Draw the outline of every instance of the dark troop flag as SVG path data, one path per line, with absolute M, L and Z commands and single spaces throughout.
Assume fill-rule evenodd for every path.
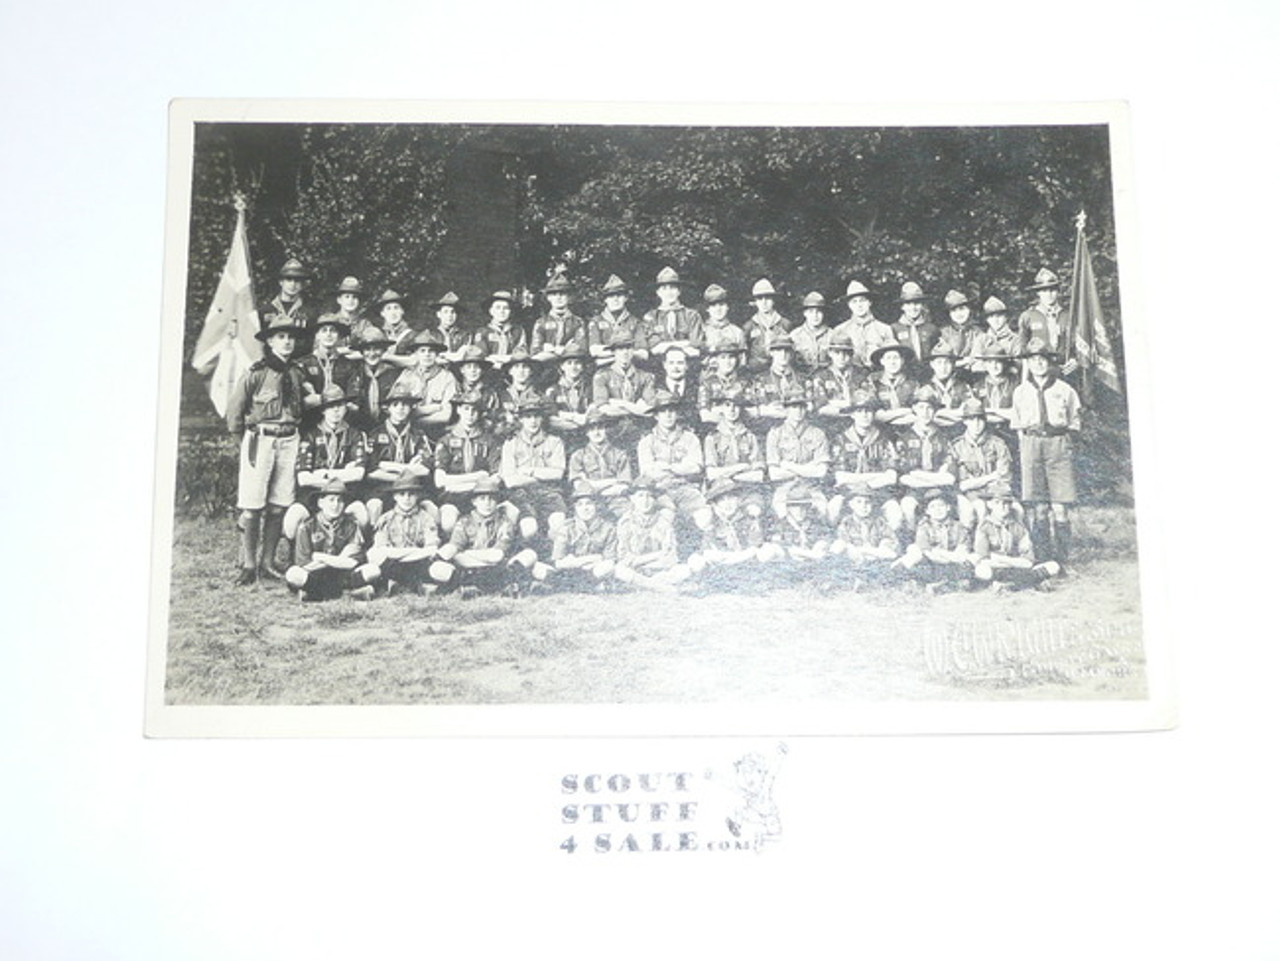
M 1082 398 L 1086 404 L 1092 400 L 1092 386 L 1095 379 L 1117 393 L 1122 391 L 1121 380 L 1104 319 L 1094 277 L 1091 256 L 1084 230 L 1085 217 L 1082 212 L 1077 219 L 1077 234 L 1073 268 L 1072 289 L 1065 346 L 1068 352 L 1073 352 L 1081 371 Z

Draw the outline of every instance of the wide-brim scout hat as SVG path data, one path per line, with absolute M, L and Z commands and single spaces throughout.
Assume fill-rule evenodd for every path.
M 813 308 L 819 309 L 825 312 L 827 308 L 827 301 L 825 297 L 821 292 L 815 291 L 811 291 L 805 295 L 802 301 L 802 309 L 807 310 Z
M 954 361 L 958 359 L 958 355 L 951 343 L 941 339 L 932 349 L 929 354 L 929 359 L 945 358 Z
M 828 352 L 837 351 L 852 353 L 856 351 L 852 338 L 846 332 L 837 332 L 832 335 L 827 345 Z
M 873 411 L 881 407 L 879 399 L 873 392 L 860 388 L 853 391 L 849 401 L 843 405 L 841 409 L 843 413 L 851 413 L 857 410 L 868 410 Z
M 710 397 L 710 405 L 714 406 L 722 404 L 732 404 L 742 408 L 746 408 L 752 406 L 752 399 L 740 385 L 726 389 L 714 389 Z
M 455 409 L 464 405 L 476 407 L 480 407 L 483 402 L 483 396 L 479 391 L 473 390 L 457 392 L 451 399 L 451 403 Z
M 320 316 L 315 323 L 315 329 L 318 330 L 324 326 L 332 326 L 338 329 L 343 336 L 349 335 L 351 330 L 350 326 L 341 314 L 333 313 L 327 313 Z
M 388 488 L 388 493 L 410 492 L 420 495 L 425 494 L 425 488 L 422 477 L 406 470 L 401 472 L 392 484 Z
M 794 351 L 794 343 L 789 333 L 783 332 L 772 338 L 767 346 L 769 351 L 782 349 Z
M 802 406 L 808 408 L 810 401 L 810 397 L 802 387 L 789 387 L 782 395 L 780 399 L 781 404 L 785 407 L 794 406 Z
M 387 406 L 397 403 L 405 403 L 412 407 L 416 405 L 421 400 L 420 396 L 405 385 L 394 385 L 387 397 L 384 403 Z
M 973 355 L 974 360 L 982 362 L 996 361 L 1008 368 L 1016 365 L 1018 358 L 1010 354 L 994 353 Z
M 583 478 L 574 479 L 570 495 L 571 500 L 576 501 L 583 499 L 598 500 L 599 496 L 598 492 Z
M 1037 337 L 1028 341 L 1021 355 L 1022 358 L 1027 359 L 1037 356 L 1043 356 L 1052 362 L 1056 362 L 1060 359 L 1058 353 L 1052 349 L 1048 343 L 1042 339 Z
M 733 341 L 722 340 L 705 348 L 705 355 L 709 357 L 732 354 L 739 355 L 746 352 L 745 345 L 737 343 Z
M 845 495 L 847 500 L 856 497 L 864 497 L 870 500 L 874 501 L 877 496 L 876 490 L 864 481 L 857 481 L 844 487 Z
M 961 418 L 965 420 L 976 418 L 986 419 L 986 409 L 982 400 L 976 397 L 968 397 L 962 403 L 960 409 Z
M 500 479 L 495 477 L 485 477 L 475 482 L 475 485 L 471 493 L 472 498 L 483 495 L 497 495 L 501 489 L 502 483 Z
M 444 307 L 451 307 L 457 312 L 461 313 L 464 309 L 457 294 L 453 291 L 449 291 L 430 304 L 431 307 L 437 309 Z
M 320 394 L 320 401 L 315 409 L 321 410 L 334 406 L 345 405 L 352 400 L 342 388 L 335 384 L 329 384 L 323 388 Z
M 635 345 L 635 337 L 631 332 L 620 329 L 613 332 L 608 343 L 609 348 L 633 348 Z
M 547 413 L 547 406 L 541 399 L 528 399 L 520 401 L 515 407 L 514 413 L 517 417 L 521 417 L 530 415 L 543 416 Z
M 355 345 L 356 349 L 361 350 L 379 348 L 385 349 L 391 345 L 392 341 L 376 326 L 370 325 L 358 335 Z
M 397 292 L 391 289 L 387 289 L 377 298 L 377 305 L 379 309 L 393 303 L 403 304 L 404 298 Z
M 658 287 L 668 285 L 672 285 L 681 287 L 685 286 L 679 275 L 673 268 L 666 266 L 660 270 L 657 275 L 653 286 Z
M 587 360 L 590 356 L 585 347 L 578 343 L 574 342 L 565 348 L 562 353 L 558 355 L 557 360 L 560 362 L 571 359 L 583 361 Z
M 1036 274 L 1032 285 L 1027 288 L 1030 291 L 1035 291 L 1043 289 L 1056 289 L 1061 285 L 1058 276 L 1052 271 L 1046 268 L 1041 268 Z
M 497 290 L 482 301 L 482 307 L 487 311 L 492 304 L 499 301 L 503 301 L 510 305 L 514 306 L 515 301 L 512 292 L 505 290 Z
M 882 346 L 876 349 L 870 356 L 870 360 L 873 365 L 879 366 L 882 359 L 887 353 L 895 352 L 899 354 L 905 363 L 910 362 L 914 355 L 910 348 L 904 345 L 894 343 Z
M 941 407 L 941 399 L 935 390 L 927 384 L 916 389 L 912 396 L 911 403 L 913 407 L 919 404 L 928 404 L 935 409 Z
M 717 284 L 711 284 L 705 290 L 703 294 L 703 300 L 704 304 L 709 306 L 714 304 L 727 303 L 729 299 L 727 290 L 723 287 Z
M 267 323 L 255 334 L 255 338 L 265 343 L 270 337 L 278 333 L 290 333 L 296 337 L 303 333 L 305 329 L 298 325 L 287 315 L 275 313 L 270 313 L 264 319 Z
M 685 403 L 683 399 L 664 389 L 656 392 L 652 405 L 652 409 L 654 413 L 666 409 L 675 409 L 680 407 Z
M 312 276 L 311 272 L 296 258 L 288 258 L 279 270 L 279 279 L 307 279 Z
M 567 295 L 571 292 L 572 287 L 566 276 L 562 273 L 556 273 L 541 290 L 542 294 L 559 293 L 563 293 Z
M 970 304 L 968 296 L 962 292 L 951 288 L 944 296 L 944 304 L 949 311 L 961 306 L 966 306 Z
M 983 305 L 983 312 L 985 315 L 1000 314 L 1004 314 L 1008 313 L 1008 309 L 1004 302 L 993 296 L 989 296 Z
M 502 366 L 502 370 L 508 370 L 517 364 L 527 364 L 532 368 L 536 368 L 540 366 L 539 362 L 534 359 L 525 348 L 518 348 L 509 355 L 507 360 Z
M 590 404 L 585 413 L 585 427 L 590 428 L 598 426 L 607 426 L 609 419 L 604 413 L 601 407 L 596 404 Z
M 856 297 L 865 297 L 870 299 L 871 293 L 867 287 L 857 280 L 851 280 L 846 288 L 845 297 L 846 302 Z
M 788 505 L 802 504 L 811 505 L 814 503 L 813 491 L 807 485 L 797 484 L 790 489 L 786 495 L 785 502 Z
M 657 493 L 659 487 L 657 478 L 651 475 L 640 475 L 628 485 L 627 494 L 633 494 L 640 491 L 647 491 L 651 493 Z
M 464 364 L 469 363 L 483 363 L 486 356 L 484 349 L 474 344 L 469 344 L 462 348 L 457 359 L 453 363 L 453 367 L 459 367 Z
M 751 291 L 750 298 L 753 302 L 760 298 L 780 299 L 783 296 L 773 285 L 767 278 L 761 278 L 754 283 Z
M 899 299 L 900 303 L 909 303 L 923 301 L 925 298 L 925 294 L 922 288 L 918 283 L 912 282 L 907 282 L 902 285 L 900 292 Z
M 601 295 L 605 297 L 621 294 L 631 294 L 631 287 L 616 274 L 611 274 L 601 289 Z
M 335 291 L 335 295 L 348 294 L 353 294 L 359 296 L 363 294 L 363 285 L 355 276 L 348 276 L 342 280 Z
M 955 495 L 954 491 L 944 488 L 930 488 L 925 491 L 920 500 L 926 507 L 935 500 L 942 500 L 949 504 L 953 504 Z
M 740 488 L 731 478 L 720 478 L 713 482 L 707 490 L 704 497 L 709 501 L 715 501 L 729 494 L 733 494 L 740 493 Z
M 317 502 L 320 498 L 330 495 L 338 495 L 345 501 L 348 493 L 346 484 L 342 480 L 334 478 L 328 481 L 314 492 L 313 497 L 313 502 Z
M 1016 500 L 1012 487 L 1006 482 L 994 482 L 984 491 L 980 494 L 990 500 L 997 500 L 1008 503 Z
M 425 330 L 419 332 L 412 338 L 411 343 L 415 350 L 426 347 L 433 350 L 438 353 L 443 352 L 446 348 L 444 341 L 433 331 Z

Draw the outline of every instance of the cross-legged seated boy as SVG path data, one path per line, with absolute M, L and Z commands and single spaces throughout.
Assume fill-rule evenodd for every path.
M 364 480 L 367 455 L 367 441 L 363 432 L 347 424 L 347 406 L 349 398 L 340 386 L 331 385 L 320 391 L 318 407 L 321 418 L 320 424 L 303 432 L 297 463 L 298 469 L 297 480 L 301 496 L 286 512 L 283 521 L 283 537 L 292 542 L 296 536 L 298 524 L 309 513 L 304 502 L 307 493 L 312 493 L 333 479 L 342 480 L 348 487 L 348 494 L 353 496 L 357 485 Z M 345 510 L 356 518 L 364 534 L 368 532 L 370 523 L 368 510 L 358 497 L 352 496 Z
M 717 570 L 722 572 L 754 562 L 762 562 L 778 559 L 786 553 L 779 544 L 766 544 L 761 511 L 750 511 L 747 507 L 742 486 L 726 476 L 712 483 L 706 494 L 713 513 L 711 525 L 704 531 L 701 548 L 688 559 L 691 572 L 699 573 Z
M 573 488 L 573 515 L 558 530 L 553 538 L 551 558 L 555 572 L 553 576 L 556 585 L 568 588 L 582 588 L 600 583 L 614 572 L 616 551 L 616 528 L 613 522 L 601 515 L 600 496 L 588 481 L 575 481 Z
M 968 579 L 972 572 L 969 533 L 953 515 L 949 492 L 934 489 L 924 493 L 925 515 L 918 523 L 914 541 L 895 564 L 907 570 L 919 581 L 940 586 L 952 586 Z
M 843 512 L 837 520 L 836 533 L 830 549 L 832 555 L 845 557 L 853 566 L 855 573 L 855 584 L 861 580 L 881 581 L 888 576 L 893 562 L 901 555 L 897 535 L 882 512 L 876 509 L 877 492 L 863 481 L 847 485 Z
M 880 495 L 882 512 L 894 532 L 901 531 L 904 525 L 902 509 L 897 496 L 897 487 L 902 458 L 900 446 L 891 429 L 876 422 L 875 417 L 880 402 L 875 395 L 865 389 L 855 389 L 849 403 L 837 409 L 849 416 L 851 422 L 848 428 L 837 435 L 832 445 L 834 476 L 837 492 L 828 505 L 828 517 L 833 519 L 839 515 L 849 489 L 864 485 Z
M 442 529 L 447 536 L 451 533 L 460 515 L 471 508 L 471 495 L 478 482 L 491 479 L 497 482 L 501 455 L 501 444 L 493 434 L 482 427 L 481 416 L 482 397 L 474 393 L 463 393 L 454 397 L 455 421 L 441 438 L 434 453 L 434 477 Z
M 1060 565 L 1052 559 L 1036 564 L 1030 533 L 1013 511 L 1015 501 L 1010 487 L 1004 485 L 993 490 L 989 498 L 987 516 L 977 527 L 973 548 L 975 576 L 979 582 L 999 588 L 1005 585 L 1015 588 L 1023 588 L 1037 585 L 1060 573 Z
M 906 489 L 900 501 L 906 529 L 913 529 L 917 521 L 921 491 L 950 486 L 956 484 L 948 460 L 950 439 L 935 425 L 934 418 L 939 403 L 935 392 L 928 386 L 916 389 L 911 407 L 913 420 L 899 435 L 899 442 L 903 457 L 899 479 L 899 484 Z
M 626 451 L 612 443 L 609 437 L 609 421 L 596 404 L 589 407 L 585 417 L 586 445 L 574 451 L 569 457 L 568 476 L 575 486 L 581 482 L 603 498 L 603 506 L 617 519 L 630 507 L 627 492 L 633 476 L 630 458 Z
M 389 488 L 395 506 L 382 514 L 374 531 L 372 545 L 368 551 L 368 563 L 359 570 L 365 582 L 375 583 L 384 580 L 389 594 L 401 587 L 422 594 L 433 580 L 448 580 L 450 572 L 443 567 L 435 568 L 440 545 L 438 510 L 432 502 L 422 499 L 425 491 L 423 478 L 404 472 Z
M 565 443 L 557 436 L 545 430 L 545 408 L 540 401 L 523 401 L 515 412 L 519 426 L 517 432 L 503 443 L 501 454 L 500 475 L 507 489 L 508 501 L 519 510 L 518 524 L 521 535 L 525 540 L 533 539 L 541 531 L 552 538 L 565 520 L 566 508 L 561 487 L 566 471 Z
M 432 461 L 432 451 L 426 436 L 413 422 L 412 413 L 419 399 L 416 395 L 406 391 L 402 385 L 397 385 L 386 399 L 386 416 L 382 424 L 370 434 L 366 475 L 371 482 L 376 481 L 382 484 L 392 483 L 405 473 L 420 477 L 430 476 Z M 385 506 L 382 492 L 370 495 L 366 503 L 369 524 L 376 524 Z
M 320 489 L 316 496 L 315 513 L 301 521 L 295 539 L 294 564 L 285 571 L 285 579 L 290 588 L 300 593 L 303 600 L 322 600 L 336 598 L 349 588 L 361 590 L 364 600 L 373 595 L 363 575 L 357 571 L 364 551 L 364 540 L 356 520 L 345 511 L 346 487 L 341 480 L 332 480 Z
M 671 591 L 690 574 L 688 566 L 679 562 L 673 525 L 669 513 L 657 509 L 657 486 L 654 478 L 642 476 L 631 486 L 631 508 L 617 524 L 617 560 L 615 575 L 618 580 L 635 587 L 660 591 Z
M 795 561 L 812 562 L 821 560 L 829 556 L 833 533 L 824 516 L 825 501 L 820 500 L 821 494 L 806 484 L 794 484 L 787 492 L 785 499 L 785 512 L 775 527 L 773 542 L 785 550 L 786 556 Z
M 439 550 L 440 564 L 432 566 L 432 574 L 443 582 L 455 584 L 468 593 L 467 589 L 496 591 L 505 588 L 517 593 L 530 576 L 543 580 L 548 572 L 547 566 L 538 562 L 532 548 L 515 549 L 515 524 L 506 511 L 499 509 L 500 480 L 488 476 L 475 482 L 471 494 L 472 511 L 457 519 L 447 544 Z
M 960 522 L 968 527 L 973 527 L 985 518 L 988 500 L 995 489 L 1011 487 L 1013 474 L 1012 457 L 1007 444 L 988 427 L 987 414 L 983 403 L 977 396 L 964 399 L 960 410 L 964 425 L 964 433 L 950 444 L 947 470 L 957 477 L 959 495 L 957 502 Z

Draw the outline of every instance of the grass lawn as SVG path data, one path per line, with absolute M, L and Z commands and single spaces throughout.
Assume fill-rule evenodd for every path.
M 343 705 L 542 703 L 772 703 L 851 700 L 1136 699 L 1146 695 L 1132 510 L 1081 507 L 1074 518 L 1079 559 L 1077 573 L 1050 592 L 928 594 L 912 586 L 862 590 L 804 581 L 742 593 L 601 595 L 564 593 L 521 598 L 395 597 L 364 603 L 347 599 L 302 605 L 280 583 L 233 587 L 236 539 L 231 522 L 181 518 L 176 522 L 166 692 L 168 704 Z

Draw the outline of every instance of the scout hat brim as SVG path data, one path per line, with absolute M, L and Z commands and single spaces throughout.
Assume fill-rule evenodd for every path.
M 305 331 L 305 329 L 295 324 L 284 324 L 264 327 L 255 334 L 255 338 L 264 343 L 268 341 L 271 336 L 280 333 L 289 333 L 296 337 L 302 335 Z
M 886 345 L 876 349 L 870 356 L 871 365 L 879 365 L 884 355 L 891 352 L 896 352 L 900 354 L 904 362 L 909 362 L 913 356 L 911 349 L 903 345 L 895 344 L 891 345 Z
M 349 324 L 342 320 L 340 316 L 336 315 L 323 315 L 315 321 L 315 328 L 317 331 L 324 326 L 332 326 L 338 329 L 342 336 L 349 336 L 351 329 Z
M 356 399 L 345 394 L 327 399 L 322 399 L 314 409 L 319 410 L 323 410 L 335 406 L 343 406 L 352 402 Z
M 515 303 L 514 296 L 506 292 L 496 292 L 486 298 L 481 302 L 483 309 L 487 310 L 494 302 L 502 301 L 513 307 Z
M 395 481 L 390 484 L 387 489 L 389 493 L 410 492 L 420 495 L 425 493 L 424 479 L 406 471 L 400 474 Z

